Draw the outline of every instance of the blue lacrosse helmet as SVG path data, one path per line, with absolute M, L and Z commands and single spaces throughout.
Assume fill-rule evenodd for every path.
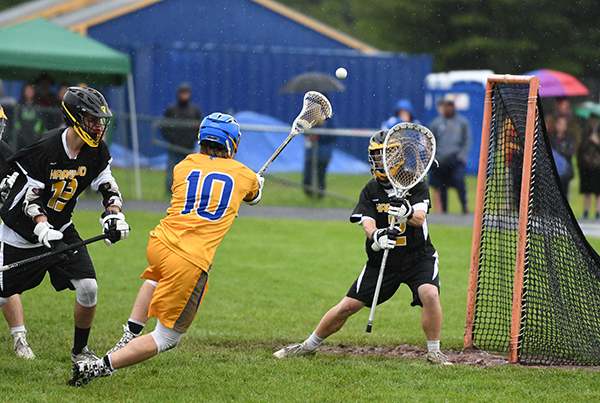
M 240 126 L 234 118 L 233 116 L 219 112 L 215 112 L 204 118 L 201 123 L 198 136 L 198 141 L 199 145 L 203 141 L 209 141 L 218 143 L 224 146 L 227 150 L 231 159 L 236 152 L 241 136 Z

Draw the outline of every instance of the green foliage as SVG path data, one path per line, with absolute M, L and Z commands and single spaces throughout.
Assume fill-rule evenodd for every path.
M 38 356 L 33 362 L 15 357 L 9 331 L 0 332 L 0 355 L 2 362 L 0 393 L 4 402 L 61 402 L 84 401 L 121 402 L 157 401 L 330 402 L 369 400 L 376 401 L 591 401 L 600 399 L 600 389 L 595 372 L 584 370 L 563 370 L 509 366 L 484 369 L 461 365 L 449 369 L 429 366 L 424 359 L 412 360 L 390 357 L 318 354 L 314 356 L 277 360 L 271 354 L 283 344 L 304 339 L 310 334 L 323 314 L 341 299 L 364 264 L 363 235 L 359 227 L 348 222 L 250 219 L 237 218 L 218 250 L 211 275 L 210 288 L 196 319 L 178 347 L 141 364 L 117 371 L 112 377 L 96 380 L 84 388 L 75 389 L 62 384 L 70 375 L 69 349 L 72 342 L 72 312 L 75 295 L 67 290 L 56 294 L 47 279 L 37 288 L 22 295 L 29 341 Z M 163 215 L 129 211 L 127 217 L 133 229 L 128 239 L 109 247 L 100 242 L 89 246 L 98 273 L 99 301 L 89 346 L 101 355 L 117 341 L 142 281 L 138 276 L 146 267 L 145 252 L 149 232 Z M 441 301 L 444 312 L 442 348 L 461 349 L 463 338 L 471 235 L 471 229 L 430 225 L 432 238 L 439 252 L 442 281 Z M 351 318 L 343 329 L 326 341 L 327 345 L 344 344 L 378 346 L 408 343 L 424 347 L 425 342 L 420 325 L 420 308 L 410 308 L 408 288 L 403 286 L 393 298 L 378 308 L 373 333 L 365 333 L 369 310 L 363 310 Z M 96 235 L 99 228 L 96 212 L 77 211 L 74 220 L 83 237 Z M 151 319 L 145 332 L 153 331 L 156 321 Z
M 600 8 L 600 0 L 590 0 L 575 2 L 505 0 L 480 1 L 476 0 L 425 0 L 421 1 L 373 0 L 369 1 L 353 0 L 344 1 L 330 0 L 306 2 L 302 0 L 281 0 L 281 2 L 354 36 L 382 50 L 416 53 L 433 53 L 435 70 L 487 69 L 513 74 L 519 74 L 539 68 L 550 68 L 565 71 L 578 76 L 591 78 L 600 74 L 600 67 L 597 62 L 600 52 L 596 45 L 600 40 L 600 32 L 597 28 L 597 12 Z M 339 13 L 340 7 L 344 8 L 344 14 Z

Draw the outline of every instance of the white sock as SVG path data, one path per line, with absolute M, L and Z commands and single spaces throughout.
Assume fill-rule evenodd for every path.
M 20 332 L 25 333 L 26 333 L 26 329 L 25 326 L 20 326 L 16 327 L 10 327 L 11 335 L 15 336 L 14 335 Z
M 436 351 L 440 349 L 440 340 L 434 341 L 429 341 L 428 339 L 427 344 L 428 351 Z
M 313 332 L 308 339 L 306 339 L 304 343 L 307 348 L 311 350 L 316 350 L 324 340 L 318 337 L 315 332 Z

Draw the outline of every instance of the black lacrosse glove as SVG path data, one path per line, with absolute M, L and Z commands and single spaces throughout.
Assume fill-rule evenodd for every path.
M 373 242 L 371 248 L 376 252 L 382 249 L 392 249 L 395 247 L 397 239 L 401 234 L 398 228 L 394 227 L 395 228 L 387 228 L 375 230 L 371 235 L 371 239 Z
M 105 244 L 110 246 L 110 245 L 128 237 L 130 231 L 130 227 L 125 220 L 123 213 L 112 210 L 107 210 L 101 215 L 100 222 L 103 229 L 103 234 L 108 234 L 108 239 L 104 239 Z
M 61 261 L 66 260 L 70 258 L 76 253 L 76 249 L 69 249 L 71 250 L 66 250 L 62 252 L 55 255 L 55 260 L 57 261 Z M 61 240 L 57 240 L 59 241 L 52 241 L 50 242 L 52 247 L 51 246 L 52 251 L 66 249 L 68 246 L 68 244 Z
M 388 214 L 396 219 L 398 223 L 403 223 L 408 221 L 413 218 L 414 210 L 410 203 L 404 198 L 400 198 L 392 196 L 389 201 L 389 205 Z

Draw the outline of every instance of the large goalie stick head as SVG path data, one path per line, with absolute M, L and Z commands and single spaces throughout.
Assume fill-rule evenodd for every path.
M 407 191 L 423 179 L 427 173 L 435 157 L 436 145 L 435 139 L 431 131 L 425 127 L 414 123 L 399 123 L 391 128 L 388 132 L 384 141 L 383 150 L 383 166 L 389 181 L 393 187 L 397 196 L 404 196 Z
M 294 121 L 292 125 L 292 133 L 296 134 L 304 132 L 320 122 L 332 117 L 333 114 L 331 105 L 328 99 L 322 94 L 316 91 L 309 91 L 304 95 L 303 104 L 303 108 L 300 113 Z

